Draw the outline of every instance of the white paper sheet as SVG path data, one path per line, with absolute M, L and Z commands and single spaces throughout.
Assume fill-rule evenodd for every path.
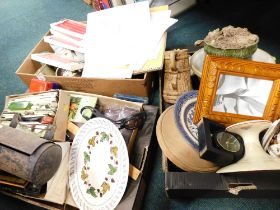
M 149 30 L 147 31 L 148 35 L 148 39 L 146 43 L 145 44 L 145 50 L 144 48 L 143 54 L 139 55 L 139 56 L 136 63 L 131 64 L 131 68 L 135 69 L 133 70 L 138 70 L 142 68 L 148 60 L 155 59 L 158 55 L 160 48 L 160 42 L 165 31 L 172 25 L 177 22 L 177 19 L 170 18 L 171 12 L 170 10 L 163 10 L 161 11 L 156 11 L 151 13 L 150 15 L 150 19 Z
M 93 77 L 97 75 L 107 78 L 112 76 L 108 75 L 108 71 L 113 71 L 114 69 L 121 69 L 128 64 L 135 63 L 138 58 L 146 51 L 146 45 L 148 38 L 147 32 L 150 24 L 150 18 L 149 3 L 146 1 L 113 8 L 91 13 L 88 14 L 87 23 L 87 31 L 85 39 L 85 65 L 82 77 Z M 123 78 L 121 70 L 118 70 L 118 74 L 120 74 L 120 78 Z M 132 69 L 129 69 L 132 75 Z M 126 71 L 125 75 L 127 75 Z
M 177 21 L 177 19 L 170 18 L 171 12 L 170 10 L 157 11 L 150 13 L 149 5 L 148 1 L 144 1 L 133 4 L 117 7 L 88 14 L 87 25 L 87 30 L 85 38 L 85 66 L 83 72 L 82 77 L 111 78 L 131 78 L 133 70 L 140 70 L 148 60 L 157 58 L 161 45 L 160 45 L 162 37 L 165 31 Z
M 175 24 L 178 20 L 173 18 L 170 18 L 171 14 L 171 10 L 163 10 L 161 11 L 152 12 L 151 14 L 151 18 L 150 29 L 149 31 L 150 35 L 149 41 L 150 41 L 149 47 L 150 45 L 149 55 L 149 59 L 155 59 L 157 56 L 160 49 L 159 44 L 164 33 L 169 27 Z

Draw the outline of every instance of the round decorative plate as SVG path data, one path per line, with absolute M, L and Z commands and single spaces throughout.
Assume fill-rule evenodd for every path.
M 125 191 L 128 179 L 129 165 L 129 161 L 127 149 L 125 142 L 119 130 L 113 123 L 106 119 L 102 118 L 95 118 L 88 121 L 81 127 L 72 144 L 70 156 L 70 189 L 74 200 L 77 206 L 81 209 L 113 209 L 117 206 Z
M 199 77 L 201 77 L 202 73 L 202 71 L 205 55 L 206 55 L 203 48 L 202 48 L 197 51 L 191 56 L 190 61 L 191 68 L 194 74 L 195 74 Z M 275 65 L 275 59 L 268 53 L 258 48 L 254 54 L 252 56 L 252 60 L 255 61 L 270 63 L 274 63 Z
M 174 110 L 174 113 L 176 124 L 184 138 L 187 142 L 191 144 L 194 149 L 199 150 L 198 133 L 197 126 L 192 122 L 194 114 L 196 101 L 197 101 L 197 97 L 198 91 L 189 91 L 191 92 L 187 92 L 181 96 L 179 98 L 176 102 Z

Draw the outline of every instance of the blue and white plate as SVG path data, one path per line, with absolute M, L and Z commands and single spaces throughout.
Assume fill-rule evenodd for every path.
M 198 133 L 197 126 L 193 123 L 193 119 L 195 108 L 195 103 L 196 105 L 198 91 L 196 89 L 195 91 L 191 91 L 187 92 L 180 97 L 176 102 L 174 110 L 174 112 L 176 124 L 181 133 L 184 137 L 184 138 L 192 147 L 198 151 L 199 150 Z

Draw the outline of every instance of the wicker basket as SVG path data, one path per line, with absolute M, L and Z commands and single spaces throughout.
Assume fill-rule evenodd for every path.
M 169 103 L 174 104 L 179 96 L 181 96 L 184 92 L 192 90 L 192 88 L 190 76 L 189 55 L 187 49 L 176 49 L 178 50 L 166 51 L 165 54 L 164 62 L 165 60 L 164 75 L 164 80 L 163 97 L 164 101 Z

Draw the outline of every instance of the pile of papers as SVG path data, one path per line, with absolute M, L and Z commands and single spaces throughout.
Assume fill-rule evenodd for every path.
M 43 40 L 52 46 L 54 53 L 44 53 L 32 54 L 31 58 L 42 63 L 71 71 L 82 69 L 81 77 L 100 78 L 116 78 L 120 79 L 129 78 L 138 70 L 141 70 L 146 63 L 150 60 L 156 59 L 162 47 L 165 47 L 166 37 L 163 36 L 166 30 L 178 20 L 170 18 L 171 11 L 166 9 L 168 7 L 163 7 L 156 10 L 150 10 L 148 1 L 135 3 L 90 13 L 87 16 L 87 24 L 68 19 L 50 24 L 50 29 L 51 35 L 45 36 Z M 161 52 L 163 55 L 164 49 Z
M 150 12 L 149 4 L 148 0 L 147 1 L 139 2 L 96 12 L 89 13 L 87 17 L 87 27 L 85 41 L 85 66 L 82 75 L 84 77 L 113 78 L 131 78 L 134 70 L 141 69 L 148 60 L 155 58 L 159 51 L 161 40 L 165 31 L 178 20 L 170 18 L 171 12 L 170 10 L 159 10 L 154 12 Z

